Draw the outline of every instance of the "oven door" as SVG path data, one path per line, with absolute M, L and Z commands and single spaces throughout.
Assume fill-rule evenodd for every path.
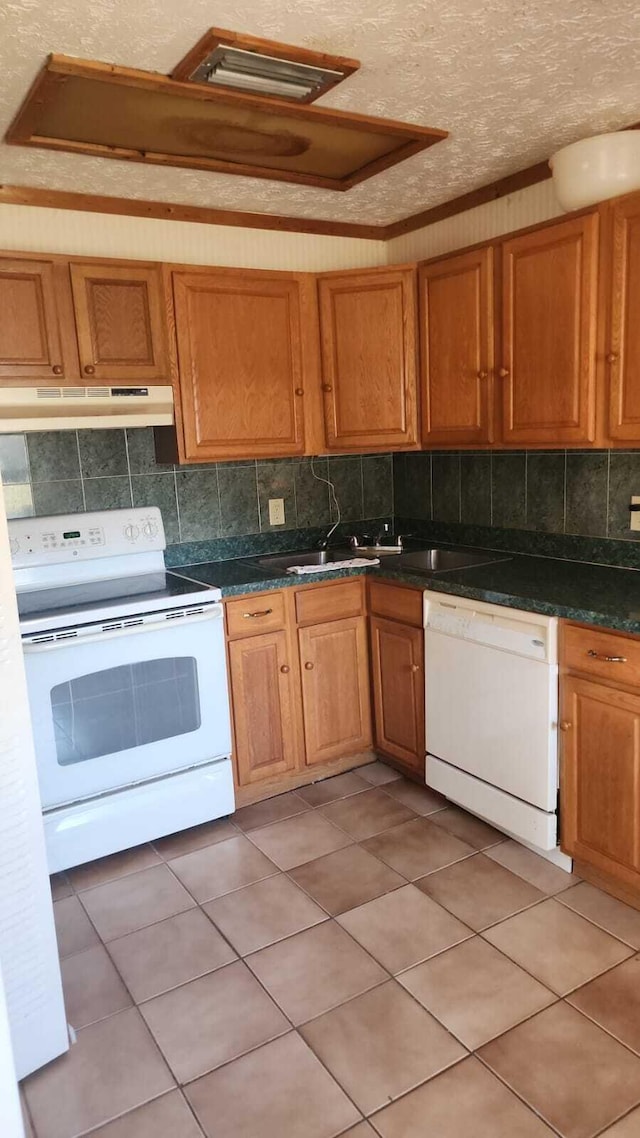
M 42 806 L 46 809 L 73 802 L 230 755 L 231 745 L 222 606 L 214 603 L 191 615 L 179 610 L 103 625 L 63 630 L 47 640 L 33 635 L 23 642 Z

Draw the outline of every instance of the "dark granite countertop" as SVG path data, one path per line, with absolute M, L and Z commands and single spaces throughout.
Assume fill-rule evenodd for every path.
M 416 587 L 583 622 L 633 633 L 640 634 L 640 571 L 552 558 L 515 554 L 508 559 L 469 568 L 438 573 L 418 573 L 402 567 L 393 556 L 383 559 L 380 565 L 354 569 L 342 569 L 302 576 L 270 570 L 249 559 L 240 559 L 174 567 L 173 572 L 221 589 L 224 597 L 362 575 L 402 582 Z

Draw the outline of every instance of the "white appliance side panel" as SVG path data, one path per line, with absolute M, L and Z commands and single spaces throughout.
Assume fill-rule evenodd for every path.
M 137 786 L 80 804 L 51 811 L 44 815 L 45 833 L 50 872 L 57 872 L 208 821 L 232 814 L 235 806 L 231 759 L 223 760 L 151 783 Z
M 0 955 L 17 1077 L 22 1078 L 68 1049 L 68 1039 L 45 851 L 45 845 L 25 677 L 3 497 L 0 486 Z
M 471 776 L 428 754 L 426 762 L 426 784 L 443 794 L 449 799 L 518 839 L 539 850 L 553 850 L 557 845 L 557 816 L 538 809 L 513 797 L 498 789 Z
M 5 1138 L 24 1138 L 24 1130 L 11 1042 L 10 1027 L 2 977 L 0 969 L 0 1134 Z
M 543 810 L 555 809 L 557 782 L 557 667 L 429 630 L 426 634 L 426 696 L 427 752 Z

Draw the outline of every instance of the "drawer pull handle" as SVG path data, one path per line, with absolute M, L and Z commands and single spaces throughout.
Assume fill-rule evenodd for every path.
M 290 671 L 290 666 L 285 664 L 280 667 L 281 674 L 282 673 L 287 675 Z
M 305 669 L 308 670 L 313 670 L 314 666 L 314 663 L 308 660 L 305 664 Z
M 627 657 L 623 656 L 611 656 L 602 654 L 590 648 L 587 653 L 589 657 L 600 660 L 604 662 L 615 663 L 627 663 Z
M 559 725 L 561 731 L 566 732 L 570 730 L 572 726 L 571 722 L 567 721 L 561 721 Z
M 268 608 L 264 610 L 258 610 L 253 612 L 249 612 L 243 613 L 243 618 L 248 619 L 264 617 L 269 615 L 273 612 L 273 608 Z

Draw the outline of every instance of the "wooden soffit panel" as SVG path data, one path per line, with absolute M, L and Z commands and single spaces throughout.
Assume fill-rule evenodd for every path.
M 447 137 L 444 131 L 307 105 L 285 105 L 278 100 L 180 82 L 162 75 L 51 55 L 6 135 L 6 142 L 140 162 L 202 169 L 299 183 L 343 191 Z

